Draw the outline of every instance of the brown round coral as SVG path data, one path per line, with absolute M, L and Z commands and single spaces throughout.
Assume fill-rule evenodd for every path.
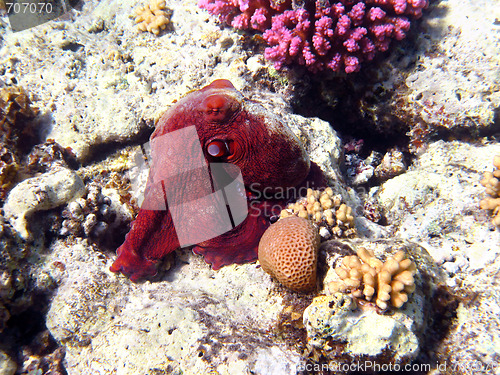
M 258 251 L 258 258 L 263 270 L 279 281 L 283 285 L 295 291 L 304 292 L 313 290 L 316 286 L 317 253 L 320 242 L 320 237 L 316 228 L 310 221 L 299 217 L 291 216 L 280 220 L 268 228 L 260 240 Z

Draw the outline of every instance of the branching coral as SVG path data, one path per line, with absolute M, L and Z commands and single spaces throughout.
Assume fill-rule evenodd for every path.
M 319 227 L 320 235 L 325 238 L 333 237 L 352 237 L 356 235 L 356 231 L 354 228 L 354 218 L 352 214 L 352 209 L 343 202 L 341 195 L 335 195 L 332 188 L 327 188 L 323 191 L 310 189 L 307 190 L 307 196 L 298 200 L 297 202 L 289 204 L 287 208 L 281 211 L 280 217 L 283 218 L 295 215 L 302 218 L 311 220 Z
M 280 13 L 291 7 L 291 0 L 203 0 L 199 0 L 198 6 L 207 10 L 210 14 L 218 16 L 220 21 L 230 25 L 238 29 L 254 29 L 263 32 L 271 27 L 271 19 L 275 14 Z
M 429 0 L 370 0 L 354 1 L 342 0 L 335 2 L 328 0 L 307 0 L 296 6 L 291 1 L 261 0 L 199 0 L 199 6 L 218 16 L 221 21 L 239 29 L 252 29 L 264 32 L 263 37 L 269 45 L 265 52 L 266 58 L 274 62 L 276 69 L 295 63 L 306 66 L 312 72 L 328 69 L 335 71 L 343 70 L 347 73 L 358 71 L 362 62 L 372 60 L 378 52 L 383 52 L 387 50 L 392 39 L 402 40 L 411 26 L 408 17 L 420 17 L 423 9 L 427 7 Z
M 482 181 L 481 179 L 481 183 L 486 189 L 486 193 L 490 196 L 480 201 L 480 205 L 481 209 L 485 209 L 492 210 L 493 220 L 492 218 L 492 223 L 497 226 L 500 226 L 500 155 L 496 155 L 494 159 L 493 163 L 496 169 L 492 172 L 485 172 Z
M 163 0 L 151 0 L 149 4 L 140 8 L 136 9 L 135 14 L 136 14 L 135 21 L 138 25 L 139 30 L 143 31 L 147 31 L 157 35 L 170 23 L 171 12 L 166 8 L 166 2 Z
M 354 297 L 362 298 L 368 301 L 374 300 L 376 305 L 382 309 L 387 309 L 389 302 L 395 307 L 400 308 L 408 300 L 408 296 L 415 290 L 414 277 L 416 269 L 415 265 L 411 260 L 406 258 L 404 251 L 400 250 L 384 262 L 375 257 L 371 252 L 364 248 L 359 248 L 356 255 L 348 256 L 343 258 L 341 266 L 337 267 L 335 270 L 340 279 L 339 281 L 332 281 L 329 285 L 330 292 L 351 292 Z

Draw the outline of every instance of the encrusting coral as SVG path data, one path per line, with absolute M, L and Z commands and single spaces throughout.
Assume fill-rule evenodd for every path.
M 38 109 L 31 107 L 31 102 L 26 92 L 20 87 L 13 86 L 0 89 L 0 142 L 17 145 L 20 137 L 25 136 L 32 136 L 33 130 L 31 121 L 38 113 Z
M 307 292 L 313 290 L 316 286 L 317 258 L 317 254 L 320 242 L 320 237 L 316 228 L 310 221 L 300 217 L 291 216 L 280 220 L 269 227 L 263 235 L 260 241 L 258 251 L 258 259 L 264 271 L 268 273 L 282 284 L 292 290 L 300 292 Z
M 87 185 L 87 192 L 86 196 L 77 199 L 69 203 L 62 215 L 64 219 L 60 233 L 63 236 L 70 234 L 80 237 L 93 237 L 98 238 L 104 235 L 109 225 L 113 220 L 112 213 L 110 208 L 111 204 L 110 198 L 103 195 L 100 187 L 98 183 L 93 182 Z
M 344 257 L 340 266 L 335 269 L 336 274 L 339 276 L 340 280 L 331 282 L 328 287 L 331 293 L 340 292 L 350 292 L 354 297 L 364 299 L 368 301 L 374 300 L 376 305 L 381 309 L 387 309 L 389 304 L 397 308 L 402 307 L 408 300 L 408 296 L 415 290 L 414 275 L 416 271 L 416 267 L 413 261 L 407 259 L 404 251 L 400 250 L 390 257 L 384 262 L 374 256 L 372 252 L 364 248 L 359 248 L 356 255 Z
M 28 257 L 31 255 L 30 245 L 20 239 L 0 212 L 0 318 L 0 335 L 7 326 L 7 323 L 10 317 L 18 314 L 23 311 L 33 303 L 33 296 L 30 295 L 30 273 Z
M 0 147 L 0 200 L 4 200 L 8 191 L 11 187 L 16 176 L 19 168 L 19 162 L 16 154 L 11 151 L 6 145 L 1 144 Z
M 78 162 L 70 147 L 63 147 L 52 139 L 48 139 L 43 144 L 39 144 L 33 147 L 33 148 L 26 158 L 24 170 L 25 174 L 34 175 L 38 173 L 45 173 L 57 166 L 68 167 L 66 168 L 77 169 L 78 165 Z
M 496 155 L 494 158 L 493 163 L 496 169 L 492 172 L 485 172 L 482 181 L 481 179 L 481 183 L 486 189 L 486 193 L 490 196 L 480 201 L 480 205 L 481 209 L 493 210 L 492 214 L 493 216 L 492 223 L 497 226 L 500 226 L 500 155 Z
M 328 187 L 324 191 L 309 189 L 307 191 L 307 196 L 300 199 L 294 203 L 289 204 L 286 209 L 282 210 L 280 214 L 280 218 L 295 216 L 310 220 L 318 226 L 321 237 L 329 239 L 332 235 L 337 238 L 344 237 L 350 238 L 356 235 L 356 230 L 353 228 L 354 224 L 354 218 L 352 214 L 352 209 L 344 203 L 343 204 L 341 195 L 335 195 L 332 188 Z
M 170 23 L 170 19 L 171 13 L 166 6 L 166 2 L 163 0 L 151 0 L 149 4 L 145 6 L 139 8 L 135 10 L 135 21 L 138 25 L 139 30 L 143 31 L 147 31 L 157 35 Z
M 7 192 L 12 186 L 20 166 L 20 162 L 21 154 L 29 149 L 33 144 L 34 135 L 33 120 L 38 115 L 38 110 L 31 107 L 31 102 L 26 92 L 20 87 L 13 86 L 0 89 L 0 200 L 5 199 Z

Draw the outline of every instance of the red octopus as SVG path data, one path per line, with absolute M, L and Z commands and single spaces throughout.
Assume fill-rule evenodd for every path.
M 288 127 L 274 114 L 253 101 L 247 99 L 227 80 L 217 80 L 198 91 L 191 92 L 173 106 L 161 117 L 151 138 L 152 161 L 143 202 L 137 217 L 123 243 L 117 250 L 117 258 L 111 267 L 111 271 L 124 273 L 133 281 L 156 274 L 158 261 L 180 247 L 196 245 L 192 250 L 201 256 L 216 269 L 229 264 L 250 262 L 257 260 L 257 249 L 260 238 L 270 224 L 269 220 L 286 202 L 282 199 L 272 199 L 272 194 L 279 189 L 293 188 L 303 184 L 312 168 L 308 157 L 301 143 Z M 217 209 L 223 207 L 224 215 L 217 214 Z M 228 228 L 227 215 L 231 224 Z

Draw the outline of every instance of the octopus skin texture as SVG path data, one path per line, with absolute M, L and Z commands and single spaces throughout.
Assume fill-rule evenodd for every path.
M 150 139 L 151 151 L 151 162 L 148 179 L 141 208 L 124 242 L 117 250 L 117 257 L 110 269 L 114 272 L 121 272 L 133 281 L 156 275 L 158 262 L 167 255 L 179 248 L 194 245 L 193 252 L 199 254 L 215 269 L 234 263 L 240 264 L 255 261 L 260 238 L 270 224 L 270 217 L 277 214 L 287 202 L 269 197 L 269 193 L 279 189 L 298 187 L 309 179 L 311 164 L 302 144 L 285 123 L 274 114 L 257 103 L 245 98 L 228 80 L 216 80 L 206 87 L 188 94 L 167 110 L 159 120 Z M 235 188 L 243 197 L 245 217 L 241 218 L 240 223 L 220 235 L 190 244 L 184 239 L 177 222 L 194 223 L 196 230 L 192 238 L 204 238 L 214 231 L 218 219 L 210 216 L 196 215 L 197 212 L 209 211 L 199 201 L 218 189 L 209 173 L 220 165 L 228 181 L 240 181 L 240 185 Z M 189 209 L 172 202 L 190 202 Z M 263 196 L 268 199 L 256 199 Z

